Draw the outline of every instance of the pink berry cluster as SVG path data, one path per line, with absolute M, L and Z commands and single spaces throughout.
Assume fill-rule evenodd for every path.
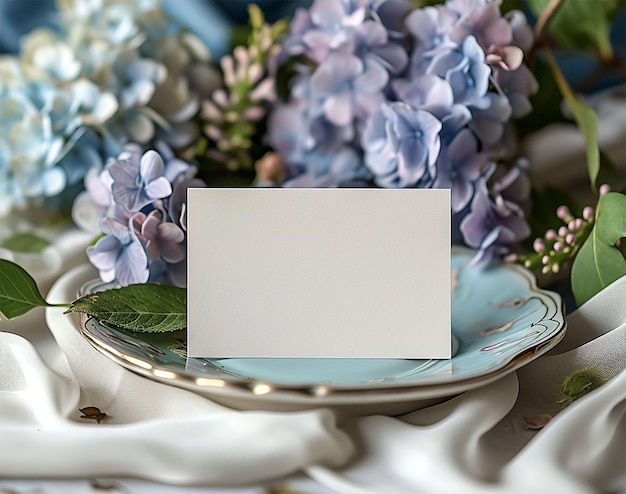
M 595 211 L 593 207 L 587 206 L 583 208 L 581 217 L 576 217 L 566 205 L 560 205 L 556 211 L 556 216 L 564 224 L 557 229 L 548 229 L 543 237 L 535 238 L 532 245 L 532 252 L 526 255 L 513 255 L 506 259 L 512 262 L 520 262 L 529 269 L 540 270 L 542 274 L 559 273 L 563 267 L 573 260 L 582 245 L 589 235 L 593 227 L 595 219 Z M 610 187 L 604 183 L 599 189 L 600 196 L 604 195 L 610 191 Z

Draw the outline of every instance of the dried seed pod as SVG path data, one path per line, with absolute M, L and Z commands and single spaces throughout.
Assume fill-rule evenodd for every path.
M 95 420 L 99 423 L 108 415 L 96 407 L 90 406 L 78 410 L 83 414 L 80 418 L 90 419 Z

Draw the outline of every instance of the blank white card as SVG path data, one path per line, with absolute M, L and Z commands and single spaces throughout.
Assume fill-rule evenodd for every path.
M 420 189 L 375 189 L 199 188 L 188 190 L 188 353 L 190 357 L 367 358 L 450 359 L 451 342 L 450 311 L 450 190 Z

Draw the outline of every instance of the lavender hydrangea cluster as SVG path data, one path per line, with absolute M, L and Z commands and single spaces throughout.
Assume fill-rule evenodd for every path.
M 529 195 L 526 161 L 516 161 L 516 141 L 512 120 L 526 115 L 532 109 L 528 97 L 537 90 L 537 83 L 523 61 L 534 40 L 523 13 L 514 10 L 502 16 L 498 0 L 449 0 L 443 5 L 415 8 L 405 0 L 315 0 L 310 8 L 298 10 L 283 44 L 282 58 L 292 63 L 296 71 L 287 100 L 276 104 L 269 120 L 269 141 L 283 160 L 282 187 L 367 186 L 414 188 L 451 188 L 454 243 L 463 243 L 479 250 L 475 262 L 486 263 L 495 255 L 506 254 L 530 232 L 523 212 Z
M 74 185 L 79 187 L 88 170 L 101 165 L 107 157 L 117 155 L 127 141 L 147 145 L 161 140 L 181 154 L 195 146 L 202 130 L 197 117 L 201 103 L 220 83 L 219 71 L 211 64 L 208 51 L 199 39 L 168 18 L 161 9 L 159 0 L 61 0 L 59 4 L 59 30 L 37 29 L 24 38 L 19 57 L 0 57 L 0 215 L 6 215 L 15 207 L 30 205 L 46 197 L 54 196 Z
M 206 186 L 202 180 L 195 178 L 196 168 L 177 158 L 165 144 L 159 144 L 158 151 L 152 150 L 144 151 L 140 145 L 134 143 L 125 145 L 121 153 L 115 158 L 110 158 L 104 167 L 90 169 L 85 181 L 86 191 L 77 197 L 73 211 L 74 221 L 84 229 L 103 234 L 94 246 L 88 247 L 87 254 L 90 261 L 99 271 L 101 279 L 106 282 L 116 282 L 121 286 L 151 282 L 159 282 L 182 286 L 186 286 L 186 191 L 188 187 L 201 187 Z

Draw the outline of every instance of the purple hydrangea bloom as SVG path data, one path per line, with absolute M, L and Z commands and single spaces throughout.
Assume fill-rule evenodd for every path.
M 474 194 L 474 182 L 488 170 L 490 162 L 489 157 L 486 153 L 478 151 L 478 142 L 469 129 L 464 129 L 455 137 L 449 145 L 443 147 L 437 163 L 437 177 L 434 184 L 434 188 L 451 188 L 451 206 L 453 213 L 461 212 L 470 202 Z
M 354 130 L 352 126 L 335 126 L 322 115 L 311 117 L 307 110 L 302 110 L 301 105 L 295 103 L 277 106 L 269 119 L 268 124 L 270 131 L 269 140 L 274 149 L 278 151 L 286 162 L 292 164 L 303 162 L 310 152 L 331 153 L 343 146 L 354 138 Z
M 523 62 L 524 52 L 532 46 L 532 33 L 522 12 L 513 11 L 502 17 L 498 0 L 448 0 L 439 6 L 414 8 L 403 0 L 314 0 L 311 10 L 299 10 L 283 48 L 285 53 L 308 56 L 308 65 L 295 65 L 300 72 L 288 101 L 276 105 L 269 119 L 269 141 L 283 159 L 283 186 L 332 186 L 369 180 L 381 187 L 438 187 L 451 189 L 453 226 L 452 239 L 480 250 L 475 262 L 487 262 L 494 254 L 502 254 L 527 234 L 523 205 L 528 183 L 522 166 L 512 166 L 503 174 L 501 160 L 514 158 L 517 144 L 511 119 L 523 116 L 530 108 L 528 96 L 536 90 L 536 82 Z M 404 68 L 405 54 L 409 56 L 409 66 Z M 367 74 L 374 66 L 382 70 Z
M 404 102 L 412 106 L 417 109 L 422 109 L 428 111 L 440 119 L 449 114 L 454 103 L 454 97 L 452 89 L 448 82 L 435 75 L 427 74 L 408 79 L 398 79 L 394 81 L 393 86 L 399 100 Z
M 148 259 L 153 260 L 159 259 L 167 263 L 175 264 L 180 262 L 185 258 L 186 248 L 183 243 L 185 239 L 185 235 L 182 229 L 172 222 L 164 221 L 164 214 L 158 210 L 154 210 L 147 215 L 139 213 L 133 217 L 134 228 L 138 231 L 138 235 L 145 247 Z
M 368 0 L 315 0 L 309 10 L 298 9 L 292 26 L 290 34 L 287 38 L 285 45 L 290 55 L 304 54 L 312 60 L 319 63 L 326 59 L 328 55 L 350 39 L 351 29 L 360 25 L 365 21 Z
M 395 74 L 402 73 L 408 62 L 408 55 L 406 49 L 399 44 L 394 42 L 389 42 L 388 33 L 384 26 L 377 22 L 373 21 L 366 21 L 357 28 L 352 30 L 351 36 L 341 48 L 341 51 L 354 54 L 364 60 L 368 60 L 379 64 L 386 69 Z
M 397 102 L 384 106 L 369 119 L 361 141 L 365 152 L 365 163 L 371 171 L 377 184 L 383 187 L 431 187 L 436 176 L 435 164 L 441 147 L 439 135 L 442 126 L 440 121 L 429 112 L 414 108 L 405 103 Z
M 476 265 L 486 265 L 493 257 L 504 255 L 510 252 L 510 246 L 526 238 L 530 233 L 530 229 L 519 208 L 515 204 L 502 200 L 494 202 L 489 198 L 485 177 L 481 177 L 476 183 L 476 188 L 471 207 L 471 212 L 461 221 L 460 229 L 466 244 L 479 250 L 473 261 Z
M 528 114 L 532 110 L 532 106 L 529 100 L 529 96 L 537 92 L 538 88 L 538 83 L 531 71 L 526 65 L 521 65 L 517 70 L 510 71 L 494 68 L 494 82 L 502 92 L 508 99 L 511 106 L 513 118 L 520 118 Z
M 509 22 L 500 15 L 500 3 L 492 0 L 448 0 L 444 6 L 458 17 L 449 33 L 450 38 L 454 41 L 460 43 L 469 36 L 475 37 L 483 48 L 487 50 L 491 46 L 506 46 L 512 42 L 512 31 Z
M 426 73 L 434 55 L 441 51 L 445 52 L 456 47 L 458 45 L 451 41 L 448 35 L 448 33 L 457 17 L 442 5 L 437 7 L 428 7 L 413 10 L 406 18 L 406 25 L 408 30 L 416 40 L 416 47 L 413 52 L 411 59 L 411 75 L 418 75 Z
M 388 72 L 378 64 L 362 60 L 355 56 L 339 53 L 333 53 L 318 67 L 311 77 L 311 89 L 323 101 L 324 116 L 332 123 L 338 126 L 349 125 L 355 117 L 365 119 L 378 109 L 384 100 L 382 91 L 388 80 Z
M 138 211 L 144 206 L 170 195 L 172 191 L 171 182 L 164 176 L 165 166 L 163 160 L 157 152 L 150 150 L 137 159 L 137 153 L 122 154 L 111 164 L 106 167 L 113 179 L 112 192 L 115 202 L 124 206 L 130 211 Z
M 100 278 L 106 282 L 116 281 L 122 286 L 147 282 L 150 274 L 147 255 L 144 248 L 134 230 L 131 226 L 133 221 L 131 216 L 127 225 L 113 220 L 102 223 L 102 231 L 107 234 L 98 241 L 94 246 L 88 247 L 87 254 L 90 261 L 99 271 Z
M 483 109 L 479 108 L 472 108 L 472 118 L 468 125 L 484 144 L 490 146 L 495 144 L 502 139 L 505 124 L 510 120 L 512 111 L 509 99 L 502 95 L 495 93 L 488 93 L 487 97 L 489 102 L 487 106 Z
M 411 11 L 412 7 L 411 3 L 407 0 L 370 0 L 371 7 L 370 14 L 374 19 L 385 27 L 390 37 L 395 38 L 403 38 L 406 34 L 405 20 Z
M 505 202 L 512 207 L 518 206 L 527 215 L 530 211 L 530 201 L 531 183 L 528 175 L 528 171 L 530 167 L 528 160 L 522 158 L 515 161 L 513 165 L 505 173 L 496 174 L 492 188 L 496 198 L 496 202 Z
M 97 224 L 97 231 L 106 234 L 96 245 L 88 249 L 89 260 L 99 269 L 102 280 L 115 281 L 123 286 L 133 283 L 162 282 L 184 286 L 186 282 L 186 191 L 189 186 L 206 187 L 204 181 L 194 178 L 197 168 L 177 158 L 163 142 L 157 144 L 159 152 L 151 150 L 145 152 L 141 146 L 128 144 L 117 158 L 111 158 L 103 169 L 96 167 L 89 172 L 86 181 L 87 190 L 74 204 L 73 216 L 80 220 L 77 224 L 92 227 Z

